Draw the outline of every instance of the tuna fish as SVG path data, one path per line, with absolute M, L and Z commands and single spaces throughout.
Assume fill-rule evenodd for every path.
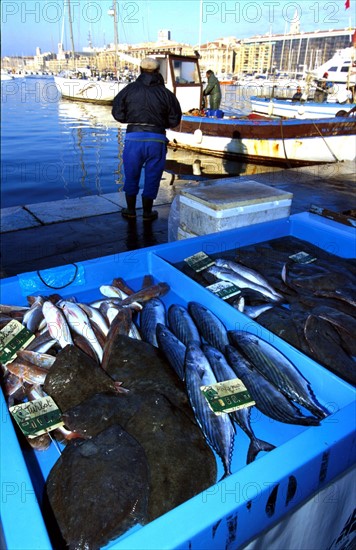
M 168 319 L 169 325 L 171 329 L 178 339 L 182 342 L 187 346 L 190 342 L 194 342 L 201 343 L 201 338 L 199 332 L 192 318 L 188 312 L 187 308 L 181 305 L 174 304 L 169 307 L 168 313 Z
M 200 335 L 204 338 L 206 342 L 224 353 L 225 349 L 225 346 L 229 344 L 226 327 L 216 315 L 200 303 L 192 301 L 188 303 L 188 311 L 193 319 L 199 331 Z
M 228 414 L 224 413 L 217 415 L 211 410 L 205 397 L 201 391 L 201 386 L 206 385 L 216 384 L 217 380 L 206 357 L 197 343 L 191 343 L 187 348 L 185 363 L 186 379 L 187 390 L 192 407 L 198 423 L 202 430 L 207 441 L 220 457 L 222 461 L 224 469 L 224 477 L 231 475 L 231 463 L 234 445 L 235 430 L 231 420 Z
M 166 323 L 166 311 L 165 306 L 161 299 L 157 297 L 158 298 L 153 298 L 146 303 L 145 304 L 140 315 L 140 328 L 142 339 L 158 348 L 158 344 L 156 334 L 156 328 L 158 323 L 165 325 Z
M 185 359 L 186 347 L 170 330 L 169 328 L 158 322 L 156 329 L 156 334 L 158 346 L 162 351 L 170 365 L 171 365 L 181 380 L 184 380 L 185 376 L 185 370 L 184 363 Z
M 253 407 L 246 407 L 239 410 L 229 413 L 230 417 L 246 434 L 250 440 L 247 456 L 247 464 L 251 463 L 256 457 L 259 452 L 263 451 L 268 452 L 276 448 L 275 446 L 256 437 L 250 423 L 251 409 Z M 228 363 L 224 355 L 218 350 L 208 345 L 203 345 L 202 350 L 206 356 L 212 368 L 218 382 L 235 379 L 237 377 L 235 372 Z
M 227 358 L 229 362 L 236 374 L 243 382 L 253 399 L 256 403 L 256 407 L 267 416 L 281 422 L 291 424 L 296 424 L 308 426 L 314 426 L 319 425 L 319 419 L 313 416 L 306 416 L 283 394 L 278 389 L 253 367 L 251 363 L 240 354 L 235 347 L 228 345 L 226 349 Z
M 322 405 L 317 400 L 311 387 L 310 383 L 287 357 L 276 348 L 264 340 L 252 334 L 240 331 L 229 331 L 229 337 L 234 345 L 238 347 L 258 371 L 287 397 L 308 409 L 312 414 L 321 419 L 327 417 L 328 413 Z

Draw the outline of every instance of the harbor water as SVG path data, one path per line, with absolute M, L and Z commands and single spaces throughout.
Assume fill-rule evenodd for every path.
M 122 153 L 124 132 L 111 115 L 111 107 L 60 99 L 52 77 L 43 78 L 27 77 L 1 82 L 2 130 L 1 134 L 2 163 L 1 208 L 117 192 L 122 189 L 123 181 Z M 239 162 L 225 161 L 212 157 L 168 149 L 166 169 L 161 185 L 171 186 L 178 178 L 181 184 L 213 178 L 252 174 L 273 169 Z M 248 102 L 245 94 L 239 94 L 237 86 L 223 86 L 222 108 L 227 112 L 243 113 L 248 111 Z

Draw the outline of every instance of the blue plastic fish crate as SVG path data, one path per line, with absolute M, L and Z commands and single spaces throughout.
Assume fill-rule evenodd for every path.
M 277 446 L 271 453 L 260 453 L 253 463 L 245 465 L 249 439 L 241 430 L 237 431 L 232 462 L 232 475 L 220 481 L 205 491 L 143 527 L 137 526 L 106 547 L 116 549 L 197 549 L 238 548 L 278 521 L 355 463 L 355 399 L 354 388 L 215 296 L 170 265 L 202 250 L 209 254 L 288 235 L 299 237 L 343 257 L 355 257 L 355 231 L 308 215 L 297 216 L 288 219 L 197 238 L 143 250 L 131 252 L 79 263 L 74 282 L 59 292 L 64 297 L 74 296 L 81 301 L 92 301 L 100 296 L 99 287 L 103 284 L 110 284 L 114 277 L 123 277 L 132 288 L 139 290 L 144 275 L 151 274 L 156 282 L 167 282 L 171 290 L 162 298 L 168 308 L 173 303 L 186 305 L 190 300 L 200 302 L 217 315 L 228 329 L 246 330 L 267 340 L 289 358 L 309 381 L 321 404 L 327 407 L 331 414 L 316 427 L 308 427 L 285 424 L 271 420 L 260 413 L 251 421 L 255 435 Z M 13 550 L 51 549 L 50 534 L 42 514 L 41 501 L 46 477 L 59 455 L 54 445 L 44 452 L 30 451 L 27 457 L 23 455 L 4 399 L 1 393 L 1 523 L 4 547 Z M 1 280 L 1 304 L 25 305 L 27 294 L 52 294 L 43 290 L 43 285 L 36 272 Z M 41 273 L 55 281 L 70 276 L 71 266 L 65 266 Z M 217 456 L 218 480 L 224 474 L 221 462 Z

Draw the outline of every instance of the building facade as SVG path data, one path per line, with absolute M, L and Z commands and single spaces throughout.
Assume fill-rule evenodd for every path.
M 310 33 L 297 32 L 280 35 L 256 36 L 249 39 L 242 40 L 236 54 L 236 73 L 242 73 L 258 72 L 263 73 L 284 72 L 290 75 L 313 70 L 330 59 L 338 49 L 346 48 L 351 46 L 354 29 L 345 29 L 343 30 L 315 31 Z
M 170 39 L 170 31 L 160 29 L 157 42 L 145 42 L 133 45 L 121 44 L 116 47 L 112 44 L 103 48 L 87 48 L 81 52 L 76 52 L 74 61 L 72 52 L 64 50 L 63 45 L 58 44 L 58 54 L 48 53 L 42 54 L 38 48 L 34 57 L 7 57 L 2 59 L 2 68 L 15 71 L 21 70 L 29 72 L 45 71 L 55 73 L 75 67 L 90 67 L 100 72 L 119 72 L 127 70 L 136 71 L 140 60 L 147 55 L 170 52 L 182 55 L 199 55 L 202 74 L 211 69 L 220 77 L 250 73 L 266 73 L 281 72 L 293 75 L 315 69 L 333 56 L 336 50 L 349 47 L 354 29 L 319 31 L 308 33 L 299 32 L 299 26 L 293 25 L 288 33 L 281 35 L 271 35 L 257 36 L 241 40 L 234 37 L 221 38 L 199 46 L 179 43 Z

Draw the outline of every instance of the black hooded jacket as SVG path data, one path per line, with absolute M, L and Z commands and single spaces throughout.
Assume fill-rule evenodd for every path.
M 173 93 L 165 87 L 162 75 L 159 73 L 148 73 L 142 72 L 135 82 L 126 85 L 116 96 L 113 103 L 112 114 L 115 119 L 122 123 L 128 123 L 127 132 L 148 132 L 165 134 L 165 128 L 173 128 L 179 124 L 182 114 L 179 102 Z

